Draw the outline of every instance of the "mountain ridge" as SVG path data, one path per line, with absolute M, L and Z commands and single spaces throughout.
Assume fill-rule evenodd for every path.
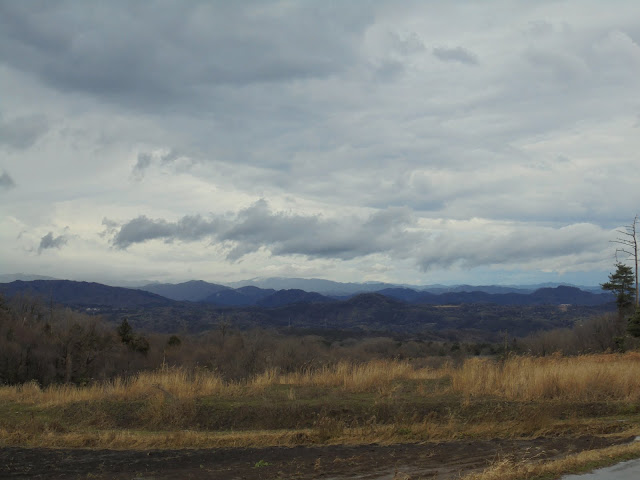
M 111 281 L 99 283 L 111 286 L 140 289 L 156 293 L 158 289 L 167 288 L 183 288 L 189 285 L 205 285 L 217 287 L 215 291 L 219 291 L 223 288 L 236 289 L 251 286 L 263 289 L 281 290 L 294 289 L 300 289 L 309 292 L 315 292 L 326 296 L 343 297 L 359 293 L 372 292 L 388 288 L 406 288 L 418 291 L 425 291 L 436 293 L 482 291 L 488 293 L 532 293 L 540 288 L 564 286 L 575 287 L 585 291 L 594 292 L 601 292 L 601 286 L 585 285 L 577 285 L 560 282 L 544 282 L 536 284 L 498 284 L 480 285 L 458 284 L 451 285 L 437 284 L 426 284 L 420 285 L 401 283 L 393 283 L 378 281 L 354 282 L 339 282 L 327 279 L 292 277 L 258 277 L 253 279 L 231 282 L 212 282 L 194 279 L 182 282 L 153 282 Z M 27 281 L 39 279 L 44 280 L 60 280 L 61 278 L 49 277 L 31 274 L 18 273 L 14 274 L 0 274 L 0 283 L 6 283 L 17 280 Z M 172 295 L 179 297 L 188 295 L 177 293 Z M 183 301 L 188 298 L 175 298 Z
M 176 301 L 143 290 L 112 287 L 92 282 L 78 282 L 63 280 L 38 280 L 30 282 L 18 281 L 0 284 L 0 298 L 22 295 L 41 303 L 53 302 L 101 316 L 109 322 L 117 323 L 126 317 L 134 328 L 146 331 L 173 333 L 181 331 L 196 333 L 218 328 L 222 324 L 230 324 L 239 329 L 252 328 L 283 328 L 313 331 L 317 329 L 339 331 L 380 332 L 400 332 L 426 335 L 430 338 L 492 338 L 507 330 L 513 335 L 523 335 L 540 330 L 570 327 L 575 323 L 595 314 L 604 314 L 615 311 L 614 297 L 586 292 L 574 287 L 561 287 L 542 289 L 533 294 L 489 294 L 485 292 L 454 292 L 442 295 L 401 289 L 384 294 L 372 292 L 362 293 L 343 299 L 336 299 L 301 290 L 266 291 L 253 287 L 241 287 L 239 291 L 228 288 L 217 293 L 226 295 L 232 293 L 244 299 L 242 305 L 224 305 L 220 303 Z M 390 293 L 403 293 L 406 299 L 393 298 Z M 568 299 L 577 303 L 569 308 L 562 306 Z
M 227 286 L 211 283 L 200 280 L 193 280 L 176 284 L 167 283 L 149 284 L 139 287 L 137 289 L 157 294 L 176 301 L 200 301 L 201 299 L 220 291 L 230 289 Z
M 173 301 L 165 297 L 146 291 L 121 287 L 114 287 L 94 282 L 80 282 L 68 280 L 41 280 L 25 281 L 18 280 L 8 283 L 0 283 L 0 294 L 9 296 L 20 295 L 28 295 L 70 306 L 88 308 L 107 306 L 111 308 L 124 308 L 169 305 Z
M 220 306 L 254 306 L 266 308 L 276 307 L 296 303 L 323 303 L 348 299 L 354 296 L 332 297 L 315 292 L 310 292 L 300 289 L 284 289 L 278 290 L 247 286 L 235 289 L 221 285 L 200 281 L 185 282 L 180 284 L 159 284 L 151 286 L 155 291 L 134 288 L 114 287 L 94 282 L 77 282 L 69 280 L 44 280 L 22 281 L 18 280 L 10 283 L 0 283 L 0 293 L 8 294 L 27 293 L 41 296 L 62 303 L 73 305 L 139 305 L 155 305 L 181 301 L 198 302 Z M 571 304 L 587 306 L 600 305 L 615 301 L 611 293 L 594 293 L 568 286 L 542 288 L 530 293 L 509 292 L 505 293 L 489 293 L 481 291 L 453 291 L 442 293 L 416 290 L 404 287 L 386 288 L 373 292 L 360 292 L 356 295 L 367 293 L 374 293 L 406 303 L 417 304 L 485 304 L 508 305 L 548 305 Z

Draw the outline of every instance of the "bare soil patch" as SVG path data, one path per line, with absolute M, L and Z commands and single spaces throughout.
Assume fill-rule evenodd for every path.
M 505 439 L 452 441 L 436 443 L 383 445 L 270 447 L 266 448 L 240 448 L 165 450 L 108 450 L 32 448 L 10 447 L 0 448 L 0 478 L 59 479 L 227 479 L 231 480 L 286 479 L 401 479 L 455 479 L 461 475 L 486 467 L 492 462 L 508 458 L 517 462 L 559 458 L 568 454 L 630 442 L 633 438 L 582 436 L 574 438 L 561 437 L 514 440 Z

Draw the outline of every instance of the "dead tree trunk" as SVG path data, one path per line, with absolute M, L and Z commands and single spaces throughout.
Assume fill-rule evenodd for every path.
M 633 259 L 635 267 L 635 308 L 638 309 L 640 305 L 638 274 L 638 251 L 637 228 L 639 219 L 637 214 L 630 225 L 625 226 L 624 230 L 617 230 L 617 232 L 623 236 L 611 242 L 623 245 L 615 251 L 616 253 L 620 252 L 626 254 L 628 259 Z

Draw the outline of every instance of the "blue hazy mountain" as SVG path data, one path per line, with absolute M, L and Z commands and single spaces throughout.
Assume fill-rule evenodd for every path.
M 522 288 L 507 286 L 481 286 L 461 285 L 449 287 L 441 285 L 433 286 L 399 286 L 382 283 L 342 283 L 319 279 L 278 278 L 258 280 L 259 285 L 295 285 L 297 288 L 264 288 L 254 285 L 242 286 L 238 288 L 197 280 L 173 284 L 150 284 L 136 289 L 107 286 L 99 283 L 79 282 L 64 280 L 42 280 L 5 282 L 0 284 L 0 293 L 7 295 L 23 292 L 70 305 L 132 305 L 159 304 L 168 300 L 198 302 L 227 307 L 252 306 L 268 308 L 297 303 L 321 303 L 336 300 L 344 300 L 363 293 L 377 293 L 401 302 L 415 304 L 471 304 L 476 303 L 502 305 L 543 305 L 566 304 L 589 306 L 609 303 L 614 300 L 611 294 L 596 290 L 590 291 L 567 285 L 546 286 L 532 289 L 535 285 Z
M 65 280 L 45 280 L 23 281 L 18 280 L 8 283 L 0 283 L 0 294 L 10 297 L 16 295 L 26 295 L 40 299 L 70 306 L 87 308 L 92 307 L 128 308 L 141 307 L 152 307 L 172 304 L 170 299 L 150 292 L 134 289 L 108 286 L 103 284 L 91 282 L 80 282 Z
M 229 290 L 229 287 L 197 280 L 190 281 L 176 284 L 166 283 L 149 284 L 138 288 L 142 290 L 157 294 L 173 300 L 182 301 L 199 301 L 217 292 L 225 290 Z

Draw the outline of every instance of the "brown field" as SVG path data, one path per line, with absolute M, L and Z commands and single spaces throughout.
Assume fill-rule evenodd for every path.
M 308 453 L 331 448 L 364 448 L 357 446 L 375 444 L 379 449 L 417 449 L 414 457 L 403 457 L 399 450 L 393 456 L 406 462 L 393 468 L 410 471 L 413 479 L 423 474 L 410 468 L 420 464 L 420 453 L 448 443 L 453 451 L 460 441 L 487 447 L 472 463 L 454 473 L 471 473 L 470 479 L 552 478 L 563 472 L 609 463 L 617 459 L 640 456 L 640 444 L 627 441 L 640 433 L 640 353 L 565 356 L 555 355 L 547 357 L 512 356 L 502 360 L 476 358 L 437 367 L 419 366 L 400 361 L 374 361 L 358 364 L 345 362 L 312 370 L 284 374 L 272 369 L 245 381 L 227 382 L 211 371 L 168 368 L 86 386 L 55 385 L 42 389 L 36 383 L 0 387 L 0 446 L 3 454 L 21 458 L 34 448 L 69 448 L 122 450 L 171 449 L 268 449 L 263 451 L 245 450 L 254 458 L 251 472 L 269 472 L 268 461 L 253 470 L 256 464 L 275 447 L 297 447 L 284 450 L 305 457 L 300 448 Z M 528 455 L 526 447 L 515 447 L 517 442 L 534 442 L 536 455 Z M 507 442 L 494 452 L 490 442 Z M 0 471 L 0 476 L 17 474 L 17 470 Z M 348 479 L 350 473 L 346 469 L 335 474 Z M 388 464 L 369 469 L 379 471 L 391 468 Z M 316 473 L 286 478 L 315 478 Z

